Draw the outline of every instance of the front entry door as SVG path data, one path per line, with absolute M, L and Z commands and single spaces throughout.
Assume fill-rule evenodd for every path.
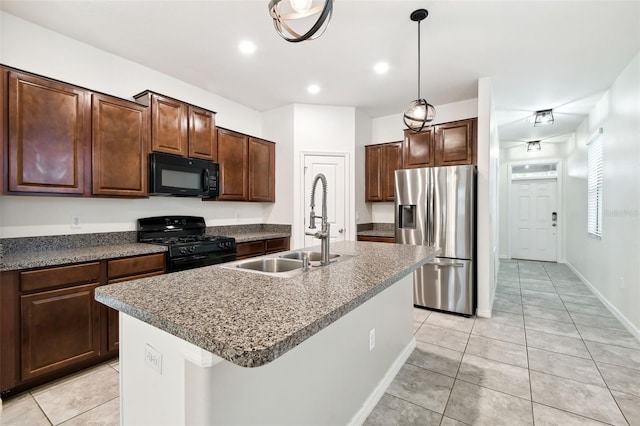
M 345 155 L 339 154 L 335 155 L 304 155 L 304 206 L 303 215 L 304 221 L 303 232 L 313 232 L 308 229 L 309 220 L 311 189 L 314 178 L 318 173 L 324 174 L 328 182 L 327 195 L 327 210 L 330 227 L 330 241 L 342 241 L 346 239 L 347 207 L 346 196 L 348 192 L 347 184 L 349 179 L 345 174 Z M 322 214 L 322 181 L 316 185 L 315 198 L 315 212 L 318 217 Z M 304 246 L 307 247 L 321 244 L 319 239 L 304 235 Z M 321 231 L 321 219 L 316 219 L 316 231 Z
M 511 239 L 511 257 L 520 259 L 557 262 L 557 227 L 558 223 L 557 196 L 557 179 L 541 179 L 539 180 L 515 180 L 511 182 L 511 192 L 509 209 L 511 213 L 511 227 L 510 231 Z

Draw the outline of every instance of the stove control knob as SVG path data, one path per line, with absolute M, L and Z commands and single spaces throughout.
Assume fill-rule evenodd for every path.
M 218 245 L 218 247 L 222 249 L 223 247 L 224 249 L 224 243 L 222 242 L 221 241 Z
M 190 253 L 194 253 L 196 249 L 195 246 L 191 246 L 190 248 L 189 246 L 189 251 Z
M 183 254 L 187 254 L 187 249 L 183 247 L 184 248 L 180 248 L 179 251 L 179 253 L 185 255 Z

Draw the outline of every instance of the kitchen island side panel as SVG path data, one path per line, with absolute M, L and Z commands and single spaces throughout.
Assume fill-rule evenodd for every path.
M 121 367 L 121 419 L 123 425 L 198 424 L 248 424 L 306 425 L 347 424 L 364 420 L 414 346 L 412 312 L 413 282 L 410 274 L 272 362 L 257 368 L 241 367 L 202 350 L 202 359 L 194 361 L 194 345 L 122 313 Z M 145 362 L 145 354 L 148 345 L 163 357 L 160 373 Z M 371 329 L 375 329 L 375 347 L 369 351 L 369 338 Z

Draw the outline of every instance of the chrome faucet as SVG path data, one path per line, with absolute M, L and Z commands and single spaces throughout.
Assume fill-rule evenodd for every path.
M 321 230 L 316 232 L 307 232 L 304 234 L 317 238 L 321 240 L 321 265 L 329 265 L 329 254 L 330 250 L 329 246 L 330 236 L 330 225 L 328 221 L 327 208 L 327 181 L 325 175 L 320 173 L 315 176 L 312 186 L 310 208 L 311 206 L 310 217 L 310 222 L 309 229 L 316 229 L 315 222 L 316 217 L 322 219 Z M 322 216 L 316 216 L 314 209 L 315 207 L 315 190 L 317 183 L 320 179 L 322 182 Z

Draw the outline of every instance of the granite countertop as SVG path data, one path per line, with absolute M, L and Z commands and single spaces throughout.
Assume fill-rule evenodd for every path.
M 240 243 L 247 242 L 277 238 L 290 237 L 290 233 L 280 232 L 266 232 L 254 232 L 234 234 L 232 233 L 225 236 L 236 238 L 236 243 Z
M 51 250 L 17 252 L 4 255 L 0 260 L 0 271 L 5 271 L 62 265 L 83 262 L 140 255 L 167 252 L 166 246 L 138 243 L 129 243 L 127 244 L 119 244 L 89 247 Z
M 96 300 L 189 342 L 239 366 L 256 367 L 272 361 L 321 330 L 436 256 L 439 250 L 423 246 L 400 245 L 345 241 L 331 244 L 331 253 L 355 256 L 326 267 L 318 267 L 292 278 L 283 278 L 240 271 L 217 265 L 99 287 L 96 291 Z

